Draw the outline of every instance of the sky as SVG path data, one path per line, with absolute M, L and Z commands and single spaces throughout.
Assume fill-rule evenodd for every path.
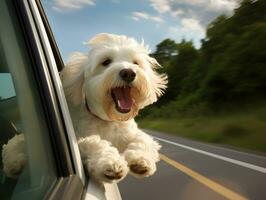
M 231 15 L 233 11 L 239 4 L 239 0 L 41 0 L 56 39 L 63 58 L 66 61 L 72 52 L 78 51 L 85 52 L 89 50 L 85 43 L 96 34 L 101 33 L 123 34 L 134 38 L 139 41 L 143 39 L 153 52 L 156 48 L 156 45 L 166 38 L 170 38 L 178 42 L 184 39 L 193 41 L 194 45 L 199 49 L 201 45 L 201 39 L 205 37 L 205 31 L 208 24 L 218 16 L 222 14 Z

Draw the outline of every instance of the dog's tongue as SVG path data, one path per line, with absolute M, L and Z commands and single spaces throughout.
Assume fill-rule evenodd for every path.
M 130 111 L 133 103 L 133 101 L 130 94 L 131 88 L 129 87 L 119 87 L 117 88 L 113 88 L 112 91 L 113 97 L 115 101 L 117 108 L 119 112 L 126 113 Z

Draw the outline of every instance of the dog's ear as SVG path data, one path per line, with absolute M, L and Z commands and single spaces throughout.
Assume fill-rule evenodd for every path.
M 161 74 L 160 74 L 155 70 L 162 67 L 155 58 L 148 56 L 148 61 L 151 65 L 152 71 L 151 75 L 151 79 L 153 83 L 154 90 L 156 94 L 157 98 L 163 95 L 167 87 L 168 79 L 168 77 L 165 73 Z
M 80 53 L 74 53 L 70 58 L 64 69 L 60 72 L 60 75 L 67 100 L 74 105 L 77 105 L 81 103 L 85 97 L 83 86 L 84 84 L 84 67 L 88 59 L 87 55 Z
M 168 80 L 168 76 L 165 74 L 159 74 L 158 72 L 154 71 L 153 70 L 152 77 L 154 78 L 152 78 L 154 85 L 153 83 L 154 87 L 154 90 L 156 94 L 157 98 L 163 95 L 167 87 Z
M 153 69 L 162 68 L 162 67 L 155 58 L 148 56 L 148 59 L 147 57 L 149 64 L 150 62 L 151 66 Z
M 162 66 L 158 63 L 156 59 L 149 56 L 147 56 L 147 59 L 151 66 L 151 70 L 152 72 L 150 73 L 153 90 L 155 93 L 154 97 L 152 99 L 153 102 L 157 101 L 158 97 L 162 96 L 164 93 L 167 87 L 168 79 L 167 75 L 163 73 L 164 74 L 159 74 L 157 71 L 158 68 L 162 68 Z

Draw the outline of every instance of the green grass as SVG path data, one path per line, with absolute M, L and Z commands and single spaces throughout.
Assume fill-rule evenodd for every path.
M 138 121 L 140 127 L 143 128 L 156 130 L 174 134 L 185 137 L 207 142 L 223 144 L 230 145 L 236 147 L 244 148 L 249 150 L 253 150 L 262 152 L 266 152 L 266 109 L 260 109 L 247 112 L 229 114 L 224 114 L 216 116 L 212 116 L 184 117 L 185 118 L 178 117 L 169 119 L 161 118 L 148 118 L 142 119 Z

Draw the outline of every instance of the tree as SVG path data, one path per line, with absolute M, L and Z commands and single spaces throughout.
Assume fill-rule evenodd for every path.
M 159 63 L 164 64 L 170 60 L 171 60 L 171 58 L 177 54 L 177 45 L 174 40 L 168 39 L 166 39 L 164 40 L 156 46 L 156 51 L 151 55 L 154 57 L 158 60 Z
M 169 78 L 168 89 L 165 96 L 159 101 L 157 105 L 166 107 L 176 105 L 183 110 L 189 109 L 192 105 L 206 104 L 212 109 L 217 110 L 227 104 L 236 105 L 242 105 L 246 102 L 265 101 L 266 95 L 266 11 L 266 0 L 243 0 L 239 8 L 235 9 L 234 14 L 229 17 L 224 15 L 220 16 L 207 26 L 206 37 L 202 41 L 202 47 L 198 50 L 193 46 L 192 42 L 183 40 L 182 42 L 178 43 L 170 39 L 167 39 L 158 44 L 156 50 L 153 54 L 160 63 L 165 67 L 164 71 L 168 74 Z
M 192 67 L 197 60 L 198 58 L 198 52 L 191 41 L 186 41 L 184 40 L 180 42 L 182 43 L 177 44 L 177 55 L 173 57 L 167 70 L 167 72 L 169 75 L 169 89 L 167 94 L 169 99 L 173 99 L 177 98 L 180 94 L 184 87 L 184 82 L 185 80 L 189 75 L 192 69 Z
M 255 1 L 245 0 L 238 9 L 235 10 L 235 14 L 231 18 L 220 17 L 211 24 L 207 31 L 207 38 L 203 44 L 202 49 L 203 55 L 206 59 L 204 64 L 208 66 L 207 74 L 202 82 L 202 85 L 200 89 L 202 98 L 214 103 L 220 102 L 217 105 L 227 102 L 243 102 L 244 100 L 249 101 L 252 97 L 257 98 L 263 98 L 265 95 L 265 84 L 266 74 L 265 70 L 266 62 L 266 52 L 265 48 L 266 44 L 266 30 L 265 21 L 266 17 L 265 10 L 265 1 L 261 0 Z

